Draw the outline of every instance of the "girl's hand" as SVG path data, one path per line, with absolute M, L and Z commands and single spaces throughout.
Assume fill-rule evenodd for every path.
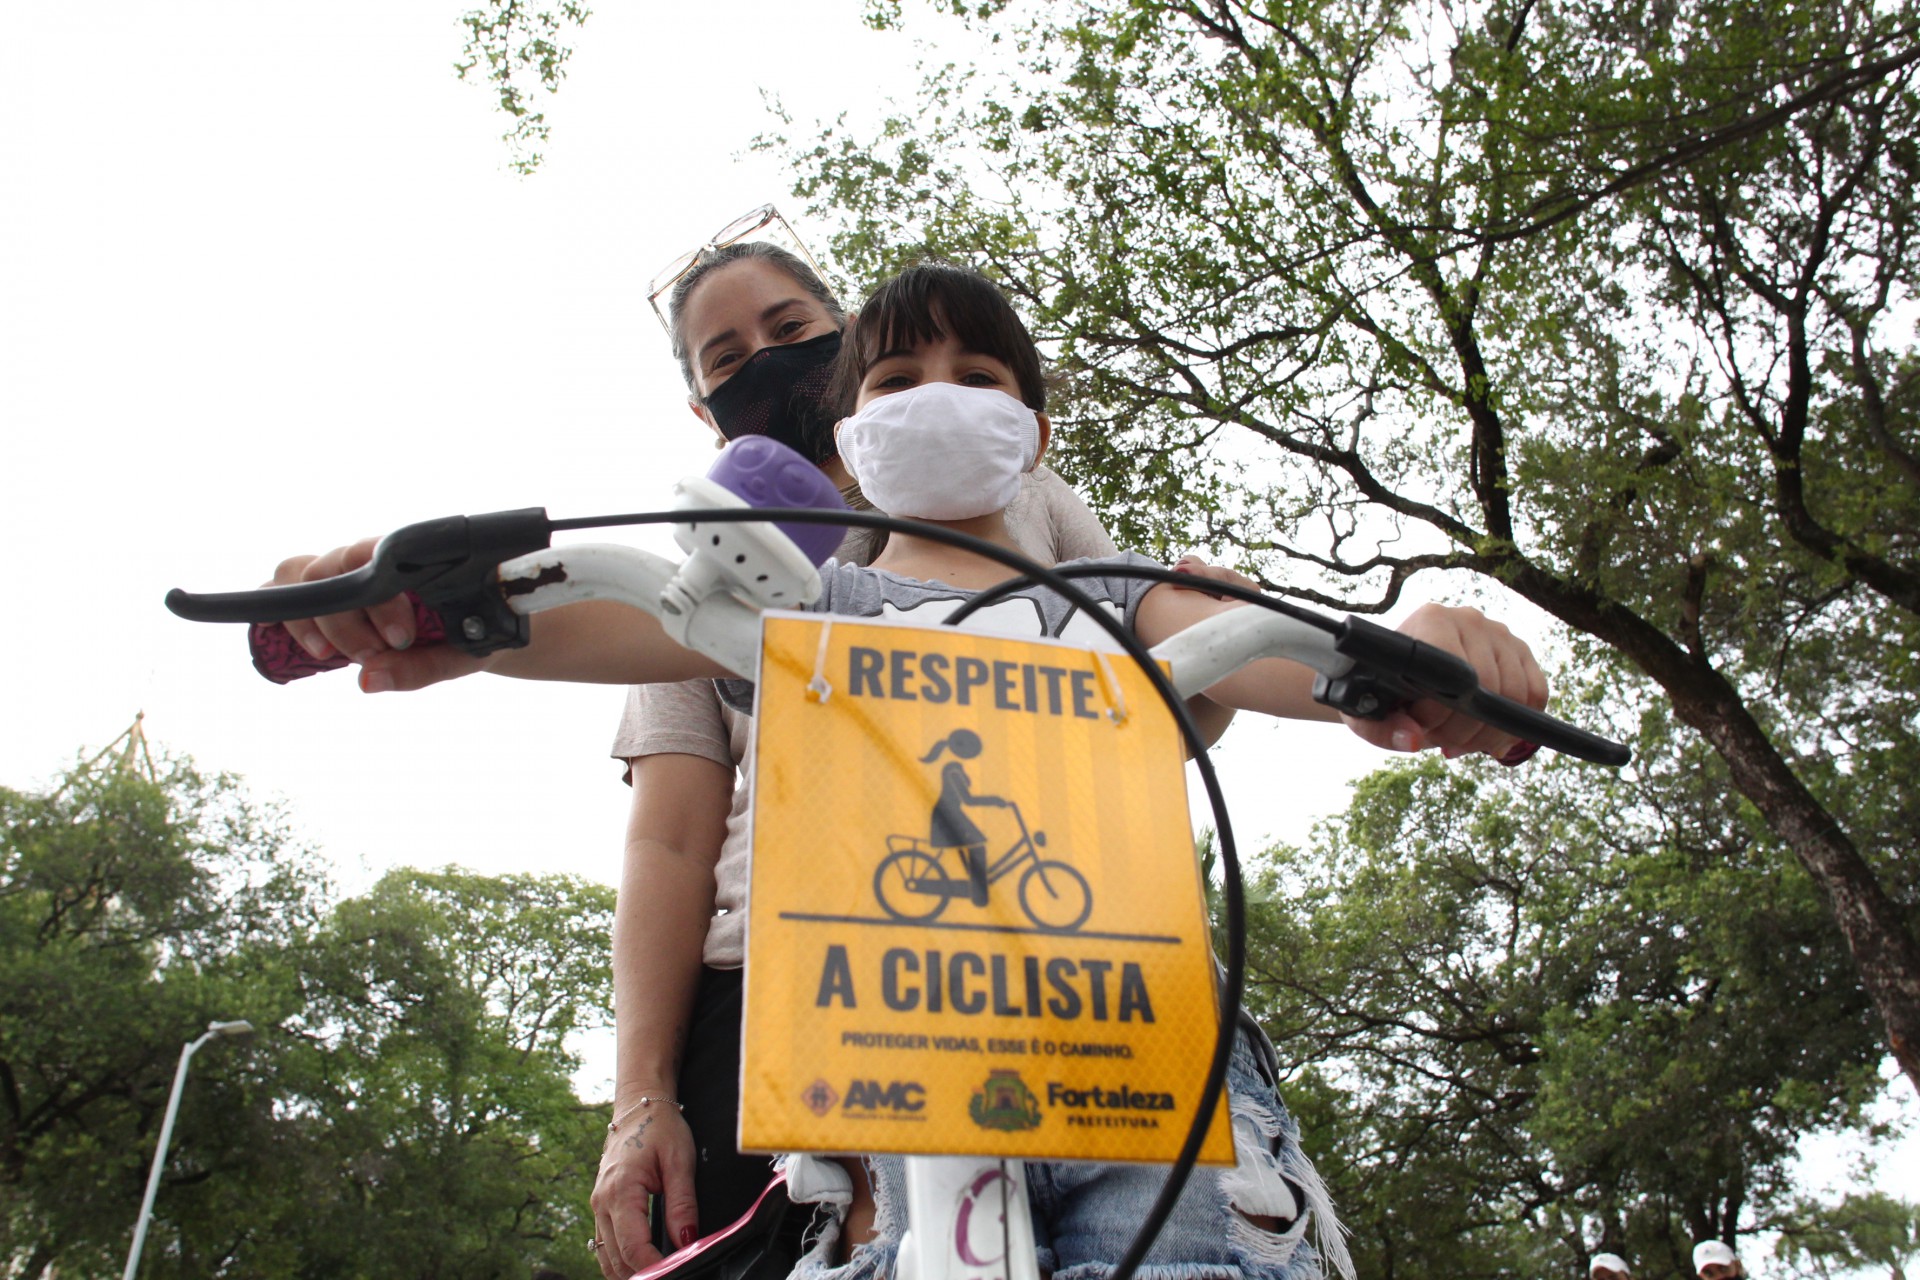
M 1229 567 L 1213 565 L 1204 560 L 1197 552 L 1189 551 L 1182 554 L 1172 567 L 1175 572 L 1192 575 L 1198 578 L 1224 582 L 1252 591 L 1261 591 L 1260 584 L 1253 579 Z M 1174 590 L 1195 590 L 1215 599 L 1224 599 L 1218 593 L 1207 591 L 1204 586 L 1195 585 L 1191 587 L 1175 586 Z
M 449 645 L 432 645 L 412 650 L 416 637 L 413 605 L 402 595 L 369 609 L 288 621 L 284 625 L 293 639 L 317 661 L 341 654 L 362 668 L 359 684 L 367 692 L 416 689 L 485 669 L 489 663 Z M 316 556 L 295 556 L 281 562 L 268 585 L 286 585 L 333 577 L 360 568 L 370 560 L 378 539 L 368 538 Z
M 596 1237 L 602 1245 L 595 1253 L 606 1280 L 623 1280 L 664 1258 L 651 1241 L 649 1196 L 663 1196 L 668 1237 L 684 1248 L 698 1236 L 697 1207 L 693 1191 L 695 1158 L 693 1138 L 684 1118 L 672 1105 L 657 1105 L 639 1109 L 610 1136 L 591 1197 Z
M 1527 645 L 1502 624 L 1473 609 L 1428 604 L 1415 611 L 1397 630 L 1401 633 L 1466 659 L 1475 669 L 1483 689 L 1538 710 L 1546 708 L 1548 683 Z M 1518 763 L 1533 752 L 1535 746 L 1483 724 L 1434 701 L 1419 701 L 1378 721 L 1347 718 L 1348 726 L 1360 737 L 1384 749 L 1411 752 L 1437 747 L 1449 758 L 1480 751 L 1506 763 Z

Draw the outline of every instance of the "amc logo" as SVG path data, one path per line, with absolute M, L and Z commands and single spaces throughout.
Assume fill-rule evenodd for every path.
M 895 1081 L 884 1084 L 875 1080 L 855 1080 L 849 1083 L 842 1106 L 842 1112 L 863 1111 L 867 1112 L 916 1113 L 925 1108 L 925 1091 L 921 1083 Z

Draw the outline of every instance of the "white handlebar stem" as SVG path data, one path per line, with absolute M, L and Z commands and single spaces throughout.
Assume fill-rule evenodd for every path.
M 757 670 L 760 629 L 759 611 L 697 571 L 701 557 L 697 553 L 684 567 L 651 552 L 616 544 L 583 544 L 547 549 L 504 562 L 497 572 L 514 611 L 526 615 L 586 600 L 605 598 L 654 614 L 677 642 L 710 658 L 747 679 Z M 1152 654 L 1170 664 L 1173 683 L 1183 697 L 1197 694 L 1247 663 L 1265 657 L 1287 657 L 1331 678 L 1346 674 L 1355 664 L 1334 650 L 1330 633 L 1270 609 L 1245 607 L 1211 617 L 1153 647 Z M 703 593 L 686 590 L 694 579 L 707 588 Z
M 1183 697 L 1194 696 L 1253 660 L 1269 657 L 1290 658 L 1329 678 L 1344 675 L 1355 665 L 1351 659 L 1336 652 L 1332 634 L 1297 619 L 1262 607 L 1245 607 L 1215 615 L 1171 637 L 1151 649 L 1154 656 L 1170 663 L 1172 682 Z
M 909 1224 L 900 1244 L 895 1280 L 1039 1280 L 1023 1161 L 983 1156 L 909 1156 L 905 1159 Z
M 508 604 L 517 613 L 526 615 L 586 600 L 607 599 L 654 614 L 674 641 L 708 657 L 747 679 L 753 678 L 757 669 L 761 622 L 758 610 L 720 589 L 695 600 L 676 592 L 673 601 L 666 600 L 683 567 L 654 553 L 615 544 L 582 544 L 544 550 L 501 563 L 497 578 L 509 594 Z M 516 591 L 516 584 L 536 584 Z

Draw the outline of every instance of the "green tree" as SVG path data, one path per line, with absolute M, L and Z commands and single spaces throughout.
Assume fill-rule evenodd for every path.
M 525 176 L 541 165 L 550 131 L 544 112 L 536 104 L 557 93 L 572 49 L 562 43 L 568 27 L 579 28 L 592 12 L 581 0 L 529 4 L 519 0 L 491 0 L 461 16 L 466 42 L 454 69 L 461 79 L 484 84 L 495 94 L 497 107 L 511 122 L 502 138 L 510 149 L 510 167 Z
M 1363 781 L 1344 817 L 1324 826 L 1309 849 L 1275 851 L 1255 881 L 1248 994 L 1295 1074 L 1286 1091 L 1350 1229 L 1359 1272 L 1384 1277 L 1511 1277 L 1583 1273 L 1591 1251 L 1610 1247 L 1634 1257 L 1637 1275 L 1687 1277 L 1691 1240 L 1748 1231 L 1791 1201 L 1789 1168 L 1802 1135 L 1854 1125 L 1879 1086 L 1875 1025 L 1837 934 L 1805 873 L 1775 850 L 1753 811 L 1730 792 L 1716 758 L 1698 743 L 1676 755 L 1659 750 L 1657 721 L 1640 744 L 1662 765 L 1631 781 L 1566 764 L 1520 776 L 1432 761 L 1385 770 Z
M 128 1245 L 181 1046 L 214 1019 L 245 1019 L 270 1028 L 297 1008 L 298 984 L 285 956 L 318 917 L 325 882 L 311 855 L 290 836 L 283 814 L 249 801 L 231 776 L 202 774 L 184 760 L 168 760 L 149 777 L 128 764 L 96 761 L 71 772 L 47 795 L 0 789 L 0 1188 L 8 1207 L 0 1222 L 0 1259 L 11 1276 L 117 1273 Z M 271 1098 L 259 1086 L 265 1048 L 224 1041 L 198 1054 L 170 1152 L 169 1184 L 232 1185 L 271 1180 L 276 1165 Z M 195 1234 L 197 1274 L 211 1274 L 247 1228 L 229 1217 Z
M 1913 4 L 1842 0 L 1079 0 L 1014 7 L 943 2 L 997 38 L 1006 64 L 930 71 L 920 102 L 867 133 L 835 125 L 780 140 L 816 213 L 842 221 L 838 257 L 865 281 L 929 249 L 988 267 L 1014 292 L 1068 377 L 1054 435 L 1062 467 L 1100 500 L 1123 543 L 1228 547 L 1273 590 L 1366 610 L 1390 608 L 1410 579 L 1437 571 L 1505 585 L 1568 626 L 1580 661 L 1635 673 L 1634 702 L 1660 695 L 1820 890 L 1902 1070 L 1920 1085 L 1920 947 L 1911 918 L 1920 859 L 1920 748 L 1911 711 L 1920 688 L 1920 442 L 1913 416 L 1920 379 L 1911 333 L 1920 19 Z
M 0 1268 L 11 1277 L 117 1274 L 126 1253 L 181 1046 L 214 1019 L 247 1018 L 259 1031 L 253 1041 L 212 1044 L 196 1056 L 167 1158 L 141 1268 L 143 1277 L 522 1277 L 536 1270 L 587 1280 L 598 1269 L 580 1245 L 592 1232 L 587 1206 L 607 1115 L 574 1096 L 572 1035 L 605 1022 L 611 997 L 605 960 L 613 891 L 565 877 L 393 872 L 367 895 L 329 907 L 316 857 L 291 837 L 283 813 L 250 801 L 232 777 L 209 777 L 176 759 L 151 774 L 101 757 L 41 796 L 0 789 Z
M 1807 1262 L 1823 1280 L 1838 1271 L 1884 1269 L 1892 1280 L 1905 1280 L 1907 1266 L 1920 1252 L 1920 1207 L 1878 1192 L 1846 1196 L 1838 1205 L 1826 1206 L 1803 1201 L 1792 1219 L 1782 1229 L 1776 1251 L 1787 1262 Z
M 452 870 L 391 872 L 366 896 L 339 905 L 304 959 L 305 1001 L 287 1030 L 307 1045 L 286 1081 L 288 1105 L 320 1121 L 314 1141 L 331 1159 L 311 1167 L 307 1215 L 290 1236 L 286 1250 L 304 1274 L 412 1278 L 524 1275 L 535 1268 L 584 1278 L 598 1270 L 580 1244 L 593 1234 L 588 1202 L 604 1135 L 606 1108 L 581 1104 L 570 1082 L 580 1063 L 568 1044 L 574 1033 L 604 1024 L 612 1003 L 607 955 L 614 891 L 567 876 L 489 876 Z

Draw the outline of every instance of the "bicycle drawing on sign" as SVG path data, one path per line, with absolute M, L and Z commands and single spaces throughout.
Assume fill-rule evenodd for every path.
M 975 793 L 963 761 L 976 758 L 983 748 L 978 734 L 961 728 L 934 745 L 921 763 L 934 764 L 944 753 L 953 756 L 941 769 L 941 790 L 930 815 L 927 838 L 898 833 L 887 835 L 888 852 L 875 871 L 873 888 L 880 907 L 897 920 L 923 922 L 937 918 L 954 897 L 967 897 L 976 907 L 988 904 L 990 887 L 1026 864 L 1015 891 L 1022 910 L 1038 929 L 1062 934 L 1080 929 L 1092 912 L 1092 892 L 1083 874 L 1064 861 L 1040 856 L 1047 842 L 1044 831 L 1030 830 L 1020 806 L 1009 798 Z M 1019 836 L 996 859 L 990 858 L 988 838 L 966 812 L 970 808 L 995 808 L 1010 812 Z M 958 875 L 948 872 L 948 854 L 957 866 Z

